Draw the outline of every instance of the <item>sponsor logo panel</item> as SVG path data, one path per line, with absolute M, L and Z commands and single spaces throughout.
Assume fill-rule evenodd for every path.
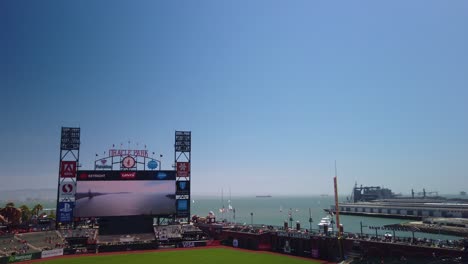
M 93 170 L 78 171 L 77 176 L 78 174 L 77 181 L 100 181 L 129 180 L 176 180 L 176 171 L 145 171 L 123 170 L 109 171 Z
M 122 179 L 135 179 L 136 177 L 136 172 L 121 172 L 120 175 Z
M 177 193 L 175 194 L 180 195 L 189 194 L 190 192 L 190 182 L 188 181 L 178 181 L 177 183 L 176 190 Z
M 188 162 L 177 162 L 176 166 L 177 170 L 177 177 L 189 177 L 190 175 L 190 163 Z
M 183 241 L 182 244 L 183 248 L 190 248 L 195 247 L 195 242 L 193 241 Z
M 46 258 L 58 256 L 62 256 L 64 252 L 62 247 L 61 249 L 57 249 L 51 250 L 42 251 L 41 256 L 41 258 Z
M 17 255 L 13 255 L 8 258 L 8 263 L 13 263 L 17 262 L 33 260 L 34 259 L 38 259 L 41 257 L 41 253 L 40 252 L 36 252 L 36 253 L 25 254 Z
M 75 161 L 61 161 L 60 170 L 60 177 L 63 178 L 75 178 L 76 172 L 76 168 L 77 162 Z
M 57 217 L 58 215 L 58 221 L 63 223 L 67 222 L 71 222 L 73 219 L 73 213 L 74 203 L 70 202 L 59 202 L 59 211 Z
M 68 183 L 61 183 L 60 186 L 60 197 L 63 198 L 69 198 L 74 196 L 76 191 L 76 188 L 75 183 L 71 182 L 66 182 Z
M 180 199 L 182 200 L 177 200 L 177 210 L 180 211 L 187 211 L 188 209 L 188 199 Z
M 96 162 L 95 165 L 95 169 L 113 169 L 112 164 L 108 164 L 107 161 L 107 159 L 102 159 L 100 160 L 98 161 L 100 162 Z
M 156 160 L 150 160 L 147 164 L 148 169 L 154 170 L 155 169 L 158 167 L 158 164 Z

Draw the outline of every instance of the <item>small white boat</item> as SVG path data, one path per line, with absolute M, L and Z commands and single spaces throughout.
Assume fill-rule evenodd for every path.
M 327 231 L 330 232 L 334 231 L 333 230 L 332 218 L 329 216 L 325 216 L 327 217 L 322 218 L 318 224 L 320 233 L 321 232 L 325 232 L 325 227 L 327 227 Z

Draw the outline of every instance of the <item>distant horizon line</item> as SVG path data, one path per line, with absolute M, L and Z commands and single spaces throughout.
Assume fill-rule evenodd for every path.
M 262 192 L 264 193 L 237 193 L 231 194 L 231 196 L 238 197 L 242 197 L 253 196 L 251 197 L 260 196 L 273 196 L 271 197 L 278 196 L 334 196 L 334 193 L 296 193 L 292 194 L 284 193 L 276 193 L 274 192 L 268 193 Z M 12 192 L 33 191 L 52 191 L 56 192 L 57 189 L 53 188 L 25 188 L 23 189 L 0 189 L 1 192 Z M 190 195 L 195 196 L 220 197 L 221 199 L 222 194 L 218 192 L 195 192 Z M 439 196 L 450 195 L 460 195 L 460 192 L 455 192 L 451 193 L 440 193 Z M 345 197 L 349 196 L 349 194 L 342 193 L 338 195 L 341 197 Z M 230 197 L 224 193 L 224 198 L 227 199 Z

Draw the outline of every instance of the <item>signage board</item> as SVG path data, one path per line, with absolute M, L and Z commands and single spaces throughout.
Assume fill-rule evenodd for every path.
M 74 182 L 62 182 L 60 185 L 60 198 L 70 198 L 75 196 L 76 188 L 76 186 Z
M 76 172 L 77 162 L 75 161 L 61 161 L 60 168 L 60 177 L 63 178 L 75 178 Z
M 111 169 L 113 168 L 112 164 L 107 164 L 108 160 L 105 158 L 95 162 L 95 169 Z
M 190 177 L 190 163 L 188 162 L 177 162 L 176 167 L 177 173 L 177 177 Z
M 58 210 L 57 216 L 58 222 L 62 222 L 63 223 L 68 222 L 72 222 L 73 218 L 73 213 L 74 203 L 70 202 L 59 202 L 59 212 Z
M 121 179 L 128 180 L 132 180 L 136 178 L 136 173 L 134 170 L 133 172 L 127 171 L 123 171 L 119 174 L 121 175 Z
M 62 256 L 64 252 L 62 247 L 58 249 L 57 249 L 42 251 L 41 256 L 41 258 L 46 258 L 58 256 Z
M 145 150 L 140 150 L 122 149 L 110 149 L 109 152 L 108 151 L 110 157 L 121 156 L 132 156 L 149 157 L 148 150 L 144 149 Z
M 177 211 L 187 211 L 188 209 L 188 199 L 179 199 L 181 200 L 177 200 Z
M 114 181 L 129 180 L 129 179 L 137 181 L 160 180 L 176 180 L 176 171 L 172 170 L 152 171 L 133 171 L 123 170 L 119 171 L 117 170 L 113 171 L 107 170 L 85 170 L 77 172 L 77 181 Z
M 147 164 L 148 169 L 154 170 L 155 169 L 158 167 L 158 164 L 156 160 L 150 160 Z
M 61 138 L 61 149 L 64 150 L 77 150 L 79 149 L 80 141 L 80 128 L 74 128 L 62 127 Z
M 34 252 L 36 253 L 23 254 L 13 255 L 8 257 L 8 263 L 12 263 L 31 260 L 38 259 L 41 257 L 41 253 L 39 252 Z
M 177 181 L 176 184 L 177 185 L 176 190 L 176 195 L 186 195 L 190 193 L 190 181 Z
M 191 150 L 191 132 L 189 131 L 176 131 L 175 136 L 175 151 L 180 152 L 190 152 Z
M 190 152 L 191 150 L 190 141 L 189 143 L 185 142 L 176 142 L 175 147 L 175 151 L 180 152 Z

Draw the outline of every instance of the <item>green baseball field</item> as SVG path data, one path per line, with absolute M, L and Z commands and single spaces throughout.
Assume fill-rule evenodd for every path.
M 262 252 L 251 252 L 225 248 L 213 248 L 211 249 L 199 249 L 185 250 L 163 251 L 147 253 L 134 253 L 124 254 L 118 253 L 115 255 L 87 256 L 55 259 L 41 262 L 42 263 L 58 264 L 65 263 L 69 264 L 102 263 L 116 264 L 121 263 L 129 263 L 134 264 L 145 263 L 143 264 L 152 263 L 177 264 L 182 263 L 207 264 L 256 264 L 260 263 L 277 264 L 298 264 L 323 263 L 316 261 Z

